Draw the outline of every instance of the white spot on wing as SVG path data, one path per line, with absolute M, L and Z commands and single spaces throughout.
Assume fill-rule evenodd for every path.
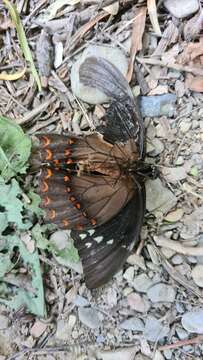
M 111 239 L 107 241 L 107 244 L 111 245 L 111 243 L 112 245 L 114 241 L 115 240 Z
M 99 243 L 103 240 L 103 236 L 98 236 L 93 239 L 98 243 Z
M 89 235 L 92 236 L 94 234 L 95 230 L 93 229 L 89 230 L 88 231 Z
M 90 248 L 92 245 L 92 243 L 88 242 L 84 245 L 88 248 Z
M 81 239 L 82 240 L 86 238 L 87 236 L 87 234 L 81 233 L 83 234 L 79 234 L 79 236 Z

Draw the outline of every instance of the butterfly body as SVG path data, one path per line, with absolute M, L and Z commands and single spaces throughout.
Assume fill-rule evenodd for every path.
M 105 284 L 123 264 L 136 242 L 138 242 L 145 210 L 145 174 L 152 171 L 144 162 L 145 153 L 144 140 L 144 128 L 138 105 L 132 94 L 127 82 L 116 68 L 104 59 L 96 59 L 91 57 L 80 68 L 81 81 L 86 85 L 96 87 L 103 91 L 111 100 L 111 104 L 108 110 L 104 121 L 94 134 L 82 137 L 72 135 L 44 134 L 38 135 L 38 144 L 37 149 L 33 150 L 32 163 L 35 167 L 40 167 L 39 186 L 39 192 L 42 199 L 42 207 L 46 211 L 45 222 L 54 224 L 63 229 L 70 229 L 72 237 L 81 257 L 87 286 L 93 288 Z

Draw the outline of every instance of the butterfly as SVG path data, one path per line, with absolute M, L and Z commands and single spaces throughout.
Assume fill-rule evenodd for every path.
M 70 229 L 72 238 L 81 258 L 86 284 L 89 289 L 98 287 L 108 282 L 117 271 L 121 269 L 134 246 L 139 242 L 139 238 L 145 212 L 145 178 L 152 173 L 152 167 L 144 162 L 145 154 L 145 134 L 143 121 L 137 101 L 134 97 L 126 79 L 115 66 L 103 58 L 89 57 L 84 61 L 79 70 L 80 80 L 84 85 L 99 89 L 109 97 L 110 105 L 100 125 L 93 134 L 82 136 L 76 136 L 70 133 L 62 135 L 45 133 L 37 135 L 38 144 L 33 151 L 31 163 L 40 168 L 39 183 L 39 193 L 41 197 L 41 206 L 45 211 L 44 222 L 56 224 L 60 229 Z

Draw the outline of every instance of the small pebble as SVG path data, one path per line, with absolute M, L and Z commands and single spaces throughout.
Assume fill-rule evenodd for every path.
M 164 95 L 152 96 L 145 96 L 141 97 L 140 106 L 141 104 L 141 112 L 143 117 L 157 117 L 162 116 L 164 115 L 168 117 L 172 117 L 174 115 L 175 109 L 175 103 L 177 98 L 175 94 L 162 94 Z
M 74 301 L 74 303 L 77 307 L 78 306 L 82 307 L 87 306 L 89 305 L 89 301 L 83 297 L 79 295 L 77 295 Z
M 165 325 L 162 324 L 160 320 L 158 320 L 154 317 L 153 316 L 149 316 L 146 321 L 144 332 L 144 337 L 149 341 L 155 342 L 167 336 L 169 332 L 169 327 Z
M 146 183 L 146 207 L 149 212 L 155 211 L 155 215 L 157 211 L 163 213 L 163 214 L 167 213 L 170 209 L 174 207 L 177 201 L 177 200 L 174 194 L 167 188 L 163 185 L 160 179 L 155 179 L 157 180 L 148 180 Z
M 165 216 L 164 220 L 165 220 L 169 222 L 175 222 L 179 221 L 182 217 L 184 212 L 183 213 L 183 209 L 179 208 L 180 209 L 177 209 L 171 212 Z
M 183 329 L 179 327 L 177 327 L 176 330 L 176 332 L 180 340 L 187 339 L 188 338 L 188 334 L 187 331 L 186 331 Z
M 134 277 L 134 269 L 132 266 L 130 267 L 124 272 L 123 277 L 123 278 L 129 282 L 132 282 Z
M 9 319 L 8 317 L 4 315 L 0 315 L 0 330 L 7 329 L 9 325 Z
M 163 351 L 165 359 L 168 360 L 172 359 L 173 354 L 171 349 L 167 349 Z
M 199 264 L 200 265 L 196 265 L 193 269 L 191 274 L 193 279 L 196 284 L 197 285 L 202 288 L 203 288 L 203 265 Z
M 95 309 L 91 308 L 87 308 L 81 307 L 79 308 L 78 309 L 78 313 L 79 319 L 83 324 L 92 329 L 95 329 L 100 327 L 101 325 L 101 321 L 99 317 L 98 313 Z
M 139 292 L 146 293 L 147 291 L 153 284 L 152 280 L 144 273 L 143 273 L 134 278 L 133 284 L 132 284 L 137 292 Z
M 153 302 L 173 302 L 175 299 L 176 293 L 173 287 L 162 283 L 158 283 L 160 284 L 156 284 L 150 288 L 147 292 L 147 295 L 149 299 Z
M 144 329 L 144 325 L 143 321 L 136 317 L 132 317 L 130 318 L 125 320 L 120 324 L 120 328 L 121 328 L 125 330 L 139 331 L 143 331 Z
M 175 17 L 179 18 L 183 18 L 189 16 L 198 11 L 199 7 L 199 3 L 198 0 L 165 0 L 164 3 L 164 5 L 171 14 Z
M 174 265 L 179 265 L 183 263 L 183 257 L 180 255 L 177 255 L 173 256 L 171 260 Z
M 128 304 L 132 310 L 134 310 L 142 313 L 147 312 L 150 306 L 148 302 L 142 298 L 139 294 L 133 293 L 132 293 L 128 295 L 127 300 Z
M 185 313 L 182 317 L 181 322 L 184 329 L 191 333 L 203 334 L 203 309 L 199 309 L 196 311 L 190 311 Z

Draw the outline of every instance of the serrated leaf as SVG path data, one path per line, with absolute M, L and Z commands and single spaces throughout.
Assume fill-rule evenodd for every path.
M 41 199 L 39 195 L 34 192 L 35 191 L 30 190 L 28 194 L 28 196 L 31 201 L 31 203 L 27 204 L 26 202 L 25 207 L 26 208 L 31 211 L 38 216 L 38 217 L 43 215 L 45 211 L 40 208 Z
M 25 165 L 30 155 L 31 149 L 31 141 L 29 137 L 25 135 L 23 131 L 20 126 L 14 123 L 14 121 L 0 115 L 0 174 L 5 180 L 9 180 L 12 177 L 18 173 L 23 173 L 25 170 Z
M 24 228 L 24 225 L 22 221 L 22 216 L 23 204 L 18 197 L 22 192 L 16 180 L 12 179 L 11 183 L 7 185 L 1 177 L 0 178 L 0 205 L 4 211 L 5 216 L 6 214 L 7 222 L 14 223 L 20 228 Z
M 6 238 L 8 254 L 15 248 L 18 247 L 20 255 L 25 265 L 29 268 L 29 272 L 32 278 L 31 282 L 31 286 L 34 290 L 33 292 L 20 288 L 16 287 L 13 295 L 11 299 L 8 299 L 8 295 L 4 298 L 0 298 L 0 302 L 16 310 L 21 306 L 24 305 L 28 311 L 39 316 L 45 316 L 45 308 L 44 297 L 43 284 L 41 274 L 40 264 L 37 250 L 32 253 L 29 253 L 22 241 L 21 241 L 17 235 L 7 236 Z M 1 280 L 3 281 L 3 276 Z

